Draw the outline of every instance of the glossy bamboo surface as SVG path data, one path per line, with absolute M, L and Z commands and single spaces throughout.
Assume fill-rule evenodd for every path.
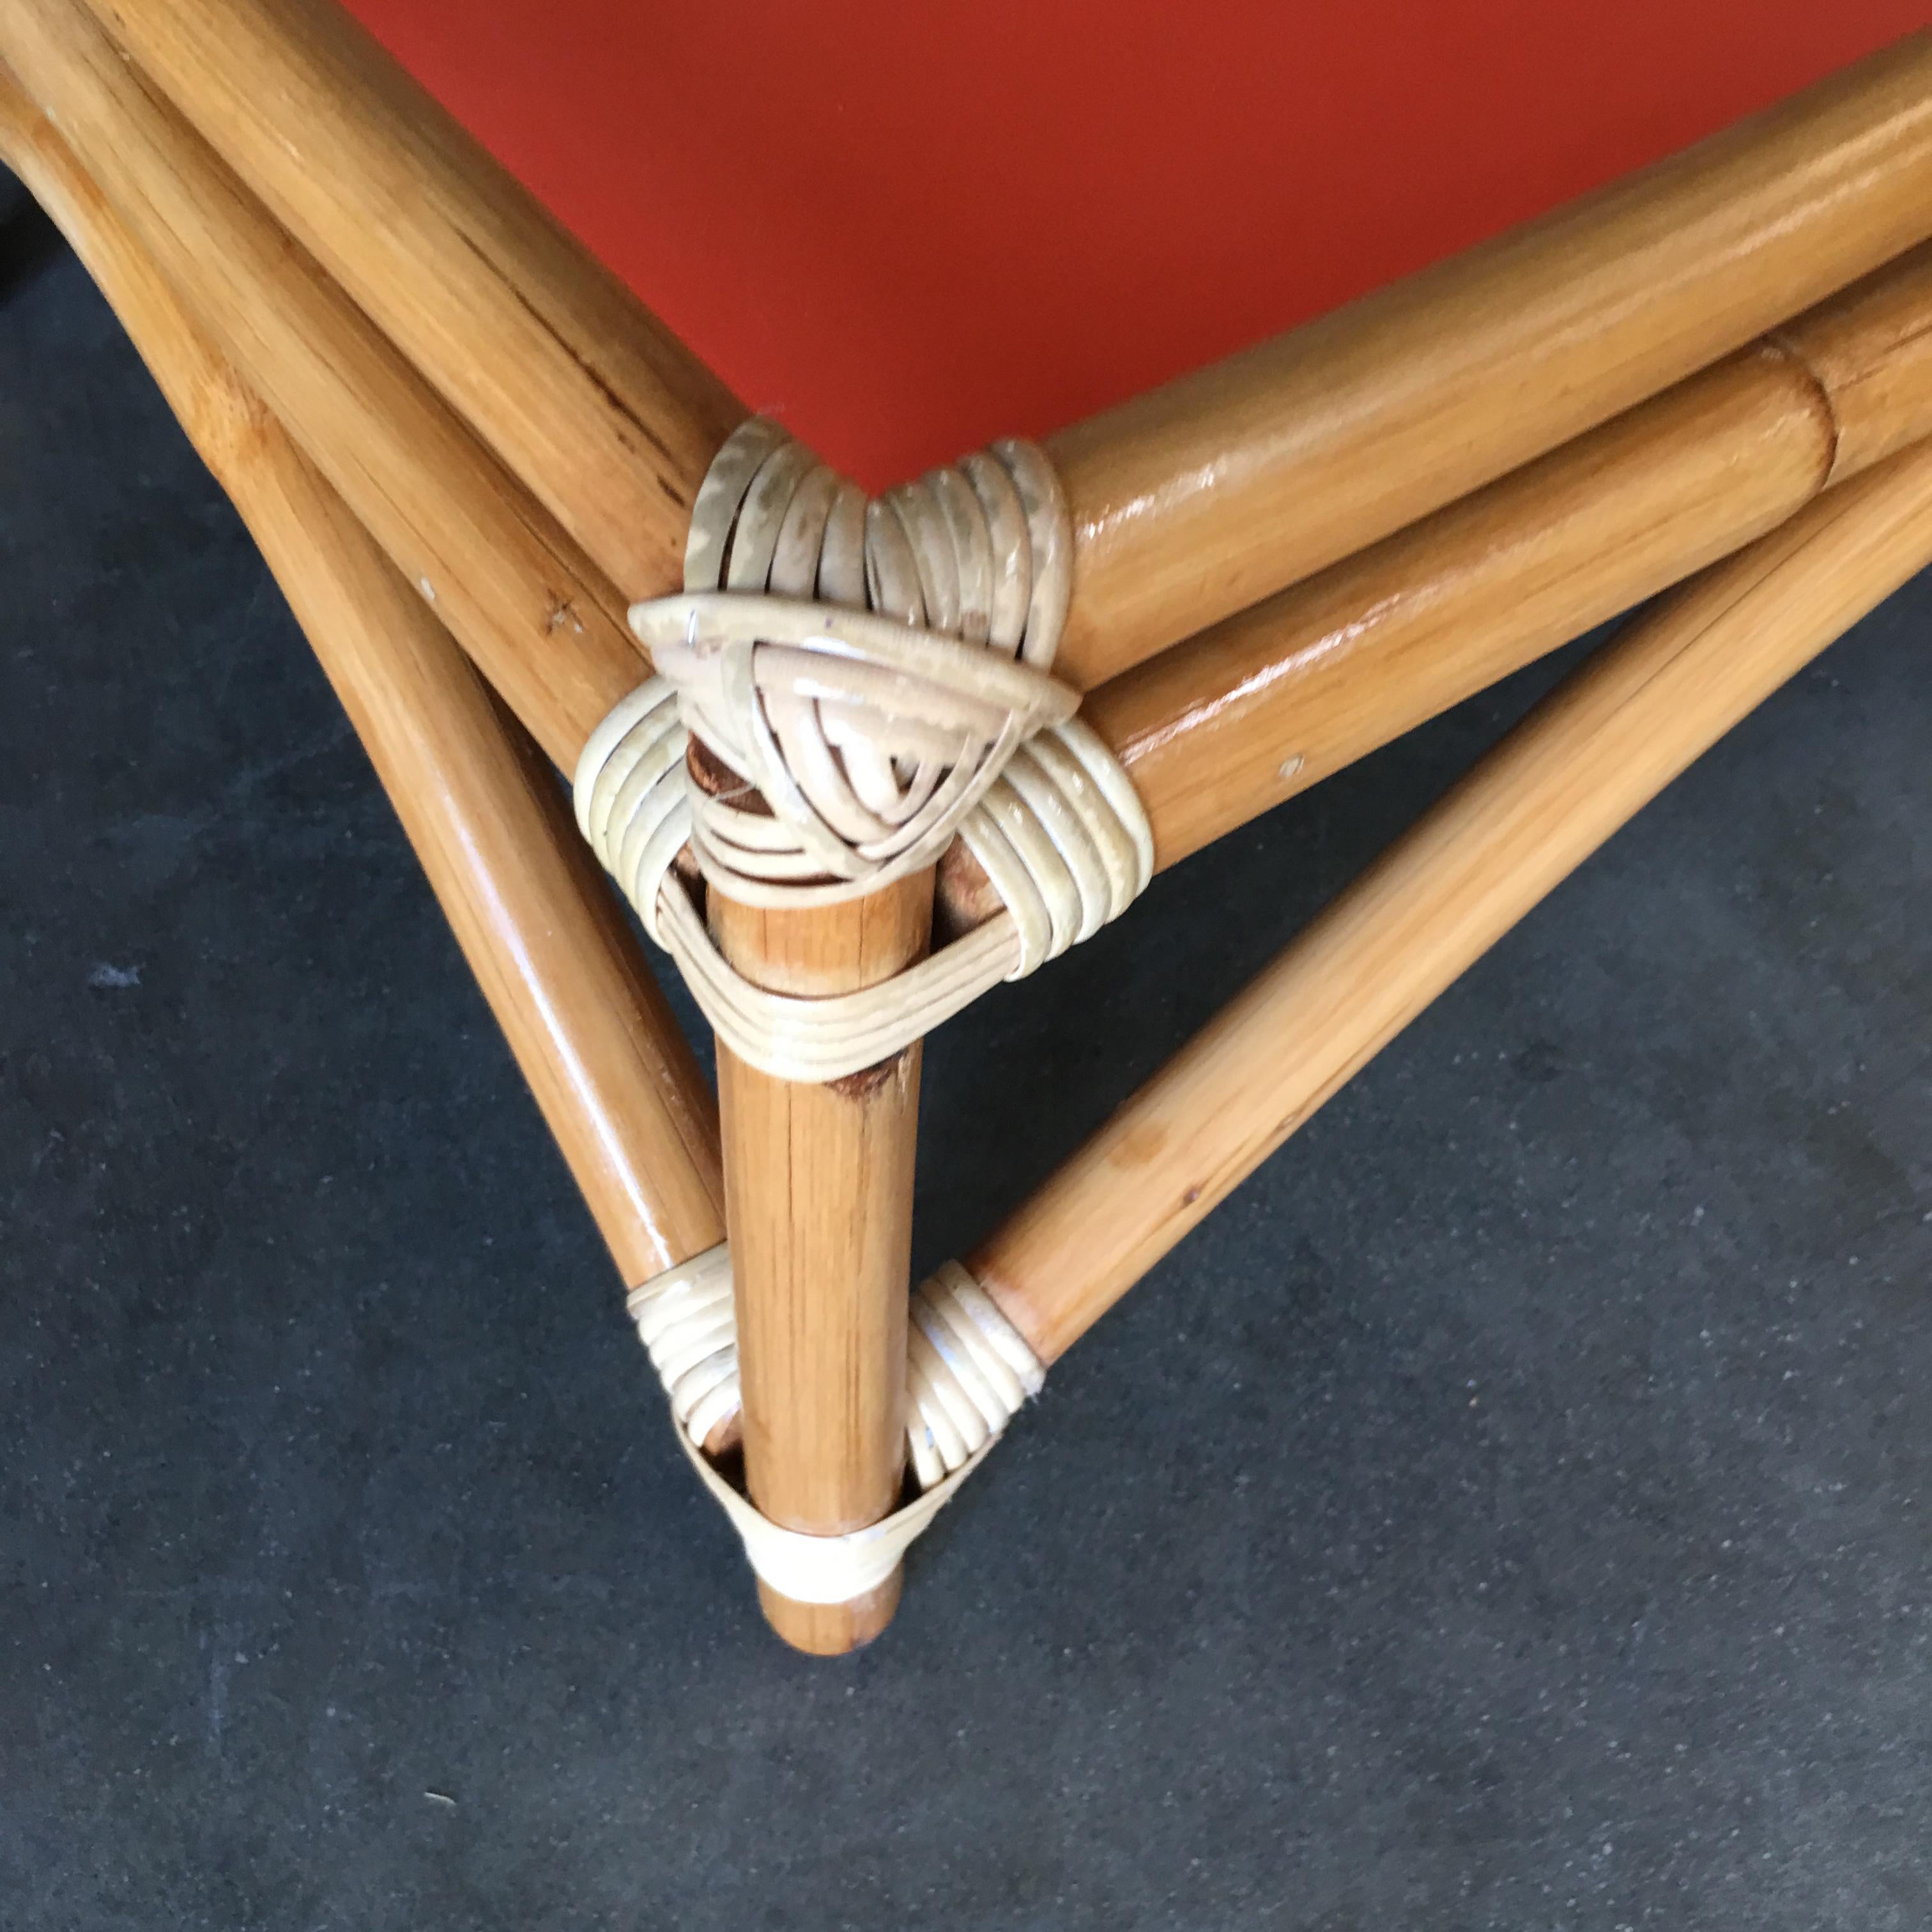
M 196 447 L 248 523 L 359 732 L 475 974 L 627 1282 L 640 1281 L 722 1238 L 722 1192 L 715 1111 L 700 1073 L 565 809 L 554 776 L 484 688 L 462 653 L 206 337 L 59 138 L 0 68 L 0 151 L 68 236 L 122 320 Z
M 186 298 L 207 332 L 464 648 L 547 753 L 567 770 L 596 723 L 645 674 L 644 659 L 623 622 L 624 599 L 537 502 L 164 100 L 152 92 L 76 0 L 10 0 L 0 10 L 0 51 L 148 254 Z
M 1126 764 L 1155 828 L 1157 864 L 1170 864 L 1514 670 L 1742 545 L 1792 514 L 1820 490 L 1932 431 L 1932 246 L 1922 245 L 1767 339 L 1498 482 L 1177 648 L 1092 694 L 1084 713 Z
M 723 385 L 332 0 L 88 0 L 93 14 L 242 180 L 554 516 L 628 600 L 679 588 L 692 503 L 713 453 L 746 412 Z
M 1122 760 L 1149 814 L 1159 867 L 1168 866 L 1584 631 L 1628 609 L 1777 524 L 1826 487 L 1932 431 L 1932 244 L 1922 244 L 1749 347 L 1496 483 L 1177 646 L 1088 694 L 1082 714 Z M 950 931 L 976 925 L 997 909 L 997 897 L 964 848 L 955 847 L 942 867 L 941 897 Z
M 1932 560 L 1932 446 L 1920 445 L 1825 496 L 1768 536 L 1682 586 L 1568 680 L 1347 891 L 970 1258 L 967 1264 L 1045 1360 L 1058 1356 L 1408 1022 L 1708 746 L 1876 603 Z
M 1074 606 L 1058 668 L 1084 690 L 1456 499 L 1659 392 L 1932 233 L 1932 33 L 1922 33 L 1675 158 L 1300 328 L 1066 430 L 1048 444 L 1066 486 L 1076 531 Z
M 791 1528 L 826 1534 L 862 1528 L 888 1514 L 897 1502 L 905 1462 L 904 1408 L 914 1161 L 921 1052 L 917 1044 L 875 1067 L 826 1086 L 781 1081 L 740 1062 L 720 1043 L 719 1092 L 740 1350 L 746 1490 L 765 1514 Z M 864 898 L 820 908 L 766 911 L 711 896 L 711 916 L 719 947 L 754 983 L 806 996 L 849 991 L 888 977 L 926 952 L 933 902 L 932 874 L 926 872 Z M 898 1574 L 868 1595 L 841 1605 L 800 1604 L 760 1584 L 760 1601 L 773 1628 L 796 1648 L 822 1654 L 848 1651 L 878 1634 L 896 1609 L 900 1585 Z

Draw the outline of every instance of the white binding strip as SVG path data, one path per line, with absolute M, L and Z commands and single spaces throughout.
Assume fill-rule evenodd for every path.
M 680 882 L 668 878 L 658 903 L 659 926 L 694 999 L 719 1039 L 742 1060 L 783 1080 L 823 1084 L 880 1064 L 969 1004 L 988 988 L 1010 976 L 1018 960 L 1018 930 L 1010 914 L 1005 913 L 892 979 L 858 992 L 815 998 L 774 994 L 749 982 L 717 951 L 700 913 Z
M 1042 1388 L 1045 1371 L 1026 1342 L 962 1264 L 949 1260 L 914 1291 L 909 1309 L 907 1428 L 908 1459 L 923 1486 L 930 1486 L 976 1454 Z M 740 1406 L 739 1370 L 728 1247 L 721 1244 L 631 1289 L 627 1306 L 684 1433 L 700 1448 Z
M 788 1528 L 769 1520 L 725 1480 L 680 1432 L 679 1439 L 700 1479 L 736 1528 L 754 1572 L 781 1594 L 798 1602 L 828 1604 L 849 1602 L 883 1584 L 898 1567 L 908 1549 L 952 1497 L 992 1446 L 991 1439 L 976 1455 L 940 1484 L 876 1524 L 840 1535 L 820 1537 Z
M 1044 1382 L 1044 1369 L 1026 1342 L 968 1270 L 957 1262 L 948 1261 L 914 1292 L 910 1312 L 908 1390 L 908 1441 L 913 1468 L 923 1490 L 928 1491 L 978 1458 Z
M 574 777 L 578 825 L 658 943 L 672 952 L 712 1028 L 740 1058 L 772 1076 L 806 1083 L 832 1081 L 888 1059 L 1002 980 L 1022 977 L 1120 914 L 1150 879 L 1154 852 L 1145 813 L 1123 767 L 1074 712 L 1076 694 L 1048 674 L 1069 605 L 1072 550 L 1068 508 L 1050 462 L 1030 443 L 1006 440 L 870 502 L 772 423 L 754 418 L 727 439 L 700 490 L 686 548 L 685 593 L 634 606 L 630 621 L 659 672 L 617 705 L 588 739 Z M 1005 910 L 893 979 L 860 992 L 813 1000 L 752 986 L 713 945 L 694 890 L 674 868 L 687 848 L 704 878 L 739 903 L 778 908 L 862 897 L 935 860 L 957 836 L 980 862 Z M 743 787 L 723 796 L 691 782 L 686 756 L 692 734 Z
M 718 1426 L 737 1412 L 740 1399 L 736 1330 L 728 1247 L 722 1243 L 630 1289 L 626 1306 L 664 1387 L 681 1432 L 700 1448 Z
M 959 832 L 1006 904 L 1000 914 L 889 980 L 854 993 L 816 998 L 776 994 L 752 985 L 716 949 L 690 890 L 671 868 L 689 824 L 677 694 L 668 682 L 654 678 L 615 709 L 587 742 L 575 777 L 579 827 L 658 943 L 674 954 L 695 1000 L 718 1034 L 740 1059 L 779 1078 L 821 1083 L 886 1060 L 1002 980 L 1024 976 L 1122 911 L 1148 883 L 1154 864 L 1151 832 L 1132 784 L 1098 736 L 1076 718 L 1052 725 L 1018 748 L 1006 771 L 963 822 Z
M 702 1454 L 703 1443 L 740 1406 L 738 1366 L 728 1250 L 722 1244 L 630 1290 L 627 1305 L 670 1402 L 682 1444 L 704 1482 L 737 1528 L 754 1571 L 784 1595 L 807 1603 L 847 1602 L 883 1582 L 1022 1408 L 1044 1384 L 1044 1370 L 1025 1341 L 963 1265 L 949 1260 L 914 1292 L 909 1312 L 907 1451 L 921 1494 L 879 1523 L 845 1534 L 820 1538 L 771 1522 Z

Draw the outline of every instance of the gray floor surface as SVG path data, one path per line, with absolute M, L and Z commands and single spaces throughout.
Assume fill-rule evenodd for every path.
M 602 1251 L 352 735 L 260 563 L 81 272 L 28 214 L 0 248 L 0 1924 L 9 1928 L 1922 1928 L 1932 1922 L 1932 1584 L 1925 1508 L 1932 1433 L 1932 578 L 1896 597 L 1669 792 L 1387 1052 L 1100 1326 L 915 1556 L 904 1610 L 884 1641 L 849 1661 L 802 1660 L 766 1634 L 728 1532 L 681 1462 Z M 956 1252 L 1024 1192 L 1550 682 L 1552 661 L 1165 876 L 1122 926 L 945 1030 L 929 1049 L 917 1259 Z

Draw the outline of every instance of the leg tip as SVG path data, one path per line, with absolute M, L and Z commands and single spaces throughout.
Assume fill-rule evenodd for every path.
M 758 1586 L 761 1609 L 772 1629 L 790 1646 L 806 1654 L 820 1656 L 842 1655 L 864 1647 L 883 1632 L 898 1608 L 903 1572 L 897 1568 L 885 1582 L 862 1597 L 835 1604 L 806 1604 L 783 1596 L 760 1580 Z

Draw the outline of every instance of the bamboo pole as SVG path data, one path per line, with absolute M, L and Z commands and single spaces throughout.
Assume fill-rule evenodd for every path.
M 904 1402 L 920 1046 L 828 1086 L 787 1082 L 742 1064 L 720 1042 L 718 1080 L 739 1346 L 746 1490 L 766 1515 L 790 1528 L 824 1535 L 862 1528 L 890 1513 L 902 1487 L 905 1459 Z M 761 911 L 711 894 L 712 926 L 721 950 L 755 984 L 810 996 L 847 992 L 889 977 L 926 952 L 934 898 L 930 872 L 902 880 L 866 898 L 820 908 Z M 801 1604 L 760 1583 L 760 1604 L 771 1625 L 795 1648 L 825 1655 L 866 1643 L 889 1623 L 899 1598 L 898 1572 L 873 1592 L 844 1604 Z
M 715 1244 L 723 1234 L 716 1118 L 701 1077 L 533 747 L 504 718 L 459 650 L 203 332 L 58 135 L 0 68 L 0 152 L 69 238 L 124 325 L 197 450 L 248 524 L 363 740 L 442 905 L 626 1281 L 634 1284 Z
M 1190 640 L 1093 694 L 1084 714 L 1124 762 L 1155 826 L 1157 864 L 1170 864 L 1583 632 L 1624 611 L 1782 522 L 1822 490 L 1932 430 L 1932 247 L 1922 244 L 1745 350 L 1457 503 Z
M 1175 647 L 1089 694 L 1081 714 L 1122 760 L 1150 817 L 1158 867 L 1163 868 L 1597 624 L 1617 615 L 1778 524 L 1823 489 L 1932 431 L 1932 244 L 1924 244 L 1740 352 L 1474 494 Z M 941 866 L 941 896 L 948 929 L 965 929 L 992 915 L 999 901 L 970 854 L 956 846 Z
M 1064 430 L 1047 445 L 1067 489 L 1076 531 L 1074 603 L 1056 668 L 1084 690 L 1454 500 L 1658 392 L 1932 233 L 1932 33 L 1922 33 L 1678 155 L 1298 329 Z
M 1685 584 L 1562 686 L 1340 898 L 966 1262 L 1044 1360 L 1056 1358 L 1393 1036 L 1692 760 L 1853 622 L 1932 560 L 1932 445 L 1918 446 L 1824 496 L 1776 531 Z
M 250 478 L 228 480 L 232 494 L 367 749 L 463 950 L 627 1286 L 634 1286 L 725 1238 L 717 1115 L 709 1087 L 575 825 L 553 770 L 343 505 L 278 430 L 262 439 Z
M 1652 395 L 1932 232 L 1932 34 L 1922 34 L 1672 159 L 1306 326 L 1064 430 L 1051 442 L 1075 513 L 1076 591 L 1058 668 L 1084 690 Z M 540 496 L 628 597 L 673 588 L 694 488 L 741 406 L 329 0 L 87 0 L 92 10 L 250 186 Z
M 692 503 L 712 454 L 745 413 L 724 386 L 332 0 L 88 0 L 93 13 L 230 166 L 550 512 L 628 601 L 677 589 Z
M 443 622 L 550 758 L 568 770 L 591 729 L 642 676 L 644 662 L 623 620 L 624 598 L 357 308 L 282 230 L 176 113 L 152 91 L 75 0 L 10 0 L 0 10 L 0 52 L 144 249 L 184 297 L 218 346 Z

